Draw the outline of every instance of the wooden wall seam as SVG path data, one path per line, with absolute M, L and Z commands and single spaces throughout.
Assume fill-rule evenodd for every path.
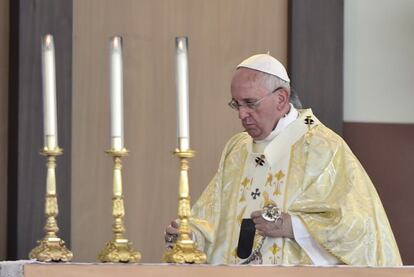
M 10 0 L 9 36 L 9 74 L 8 123 L 8 150 L 7 184 L 8 186 L 7 195 L 7 259 L 12 260 L 17 258 L 17 203 L 18 199 L 17 188 L 17 166 L 12 165 L 17 165 L 18 143 L 18 120 L 16 120 L 16 115 L 18 114 L 18 110 L 19 94 L 18 96 L 19 72 L 19 39 L 19 17 L 20 1 L 14 1 Z
M 7 145 L 8 135 L 8 88 L 9 66 L 8 56 L 9 48 L 9 0 L 0 0 L 0 36 L 4 43 L 0 44 L 0 261 L 6 259 L 7 245 L 6 247 L 7 241 L 7 163 L 8 149 Z
M 344 11 L 344 7 L 343 0 L 290 0 L 289 5 L 289 72 L 291 79 L 291 85 L 297 92 L 302 102 L 304 108 L 312 108 L 313 112 L 325 125 L 334 130 L 337 134 L 342 134 L 343 108 L 343 37 L 344 29 L 343 25 Z

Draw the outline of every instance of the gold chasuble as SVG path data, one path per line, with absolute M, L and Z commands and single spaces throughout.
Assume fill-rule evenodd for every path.
M 198 245 L 207 255 L 208 262 L 214 264 L 237 264 L 244 261 L 237 256 L 237 250 L 242 220 L 250 217 L 251 211 L 260 210 L 267 204 L 276 204 L 282 211 L 298 217 L 302 222 L 314 240 L 342 263 L 352 265 L 387 266 L 398 266 L 402 264 L 399 252 L 382 204 L 370 179 L 343 139 L 319 122 L 310 110 L 301 110 L 297 119 L 289 125 L 266 146 L 263 151 L 256 151 L 251 137 L 245 132 L 237 134 L 229 140 L 223 152 L 217 173 L 193 207 L 191 223 Z M 270 238 L 266 237 L 260 251 L 262 264 L 312 264 L 312 261 L 296 241 L 288 238 Z M 261 238 L 257 233 L 254 238 L 255 246 Z

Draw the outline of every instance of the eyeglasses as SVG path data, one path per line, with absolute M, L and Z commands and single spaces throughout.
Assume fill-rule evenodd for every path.
M 239 111 L 241 107 L 245 107 L 251 110 L 256 110 L 259 104 L 267 97 L 273 94 L 279 90 L 283 88 L 284 87 L 279 87 L 274 90 L 270 92 L 264 96 L 257 100 L 248 101 L 242 104 L 238 103 L 236 100 L 232 99 L 228 104 L 231 108 L 237 111 Z

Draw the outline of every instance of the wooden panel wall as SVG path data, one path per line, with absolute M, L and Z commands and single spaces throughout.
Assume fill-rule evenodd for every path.
M 412 183 L 414 156 L 414 124 L 368 123 L 344 122 L 344 137 L 351 148 L 358 157 L 372 180 L 379 194 L 396 238 L 403 261 L 405 265 L 414 265 L 414 251 L 413 253 L 414 239 L 412 232 L 414 229 L 414 219 L 412 215 L 414 212 L 414 206 L 412 203 L 412 197 L 414 190 Z
M 0 260 L 6 259 L 6 253 L 7 209 L 7 140 L 8 100 L 8 77 L 9 69 L 8 71 L 9 27 L 9 0 L 0 0 L 0 36 L 1 40 L 0 47 Z
M 10 65 L 9 100 L 8 187 L 8 247 L 8 259 L 26 259 L 30 250 L 36 245 L 36 241 L 44 236 L 43 227 L 45 223 L 44 212 L 44 199 L 46 183 L 46 177 L 45 158 L 38 153 L 43 146 L 43 127 L 41 65 L 41 37 L 48 32 L 54 35 L 56 58 L 56 85 L 59 146 L 64 149 L 64 155 L 57 158 L 57 193 L 59 197 L 59 214 L 58 221 L 60 229 L 59 236 L 70 243 L 70 211 L 71 131 L 72 51 L 72 0 L 16 0 L 10 2 Z
M 88 1 L 74 0 L 74 48 L 73 81 L 72 240 L 72 248 L 78 261 L 91 261 L 96 259 L 96 255 L 111 237 L 111 206 L 112 164 L 111 159 L 103 153 L 110 146 L 109 133 L 109 121 L 108 38 L 115 34 L 124 36 L 124 60 L 125 144 L 132 154 L 124 159 L 124 188 L 126 204 L 126 218 L 127 236 L 142 253 L 144 262 L 159 262 L 163 252 L 163 230 L 170 220 L 176 217 L 178 177 L 178 161 L 170 154 L 176 145 L 174 46 L 174 36 L 185 35 L 189 37 L 191 144 L 197 155 L 190 163 L 190 182 L 193 201 L 198 197 L 215 172 L 222 148 L 229 137 L 241 129 L 237 116 L 226 105 L 229 100 L 229 84 L 233 69 L 241 60 L 255 53 L 269 52 L 286 64 L 287 60 L 287 1 L 259 0 L 214 0 L 204 1 L 182 0 L 144 0 L 136 1 L 94 0 Z

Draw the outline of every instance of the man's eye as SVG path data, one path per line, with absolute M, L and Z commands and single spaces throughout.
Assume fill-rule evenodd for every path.
M 256 102 L 256 100 L 248 100 L 244 102 L 246 103 L 244 104 L 249 105 L 254 105 Z

